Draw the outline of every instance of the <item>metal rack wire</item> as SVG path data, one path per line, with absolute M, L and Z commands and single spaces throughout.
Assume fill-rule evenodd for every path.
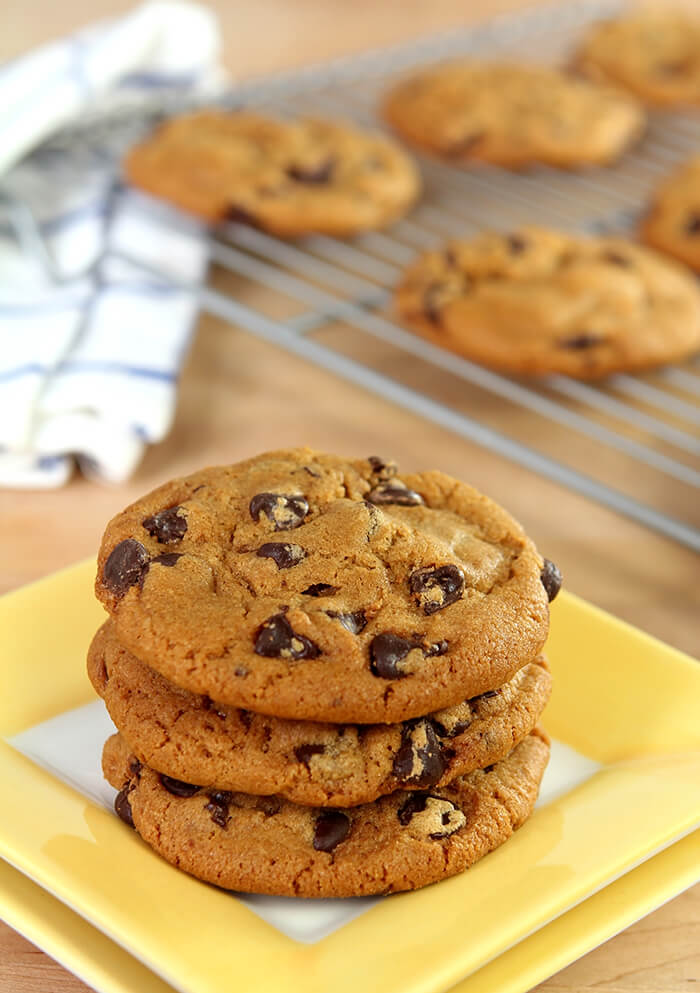
M 265 290 L 254 307 L 210 285 L 201 289 L 201 308 L 466 438 L 692 548 L 700 551 L 698 520 L 687 520 L 697 510 L 700 481 L 700 365 L 697 361 L 639 376 L 616 375 L 595 386 L 558 375 L 531 382 L 500 375 L 455 356 L 403 330 L 391 316 L 388 300 L 402 267 L 419 252 L 451 236 L 467 236 L 486 226 L 506 230 L 528 222 L 590 232 L 631 231 L 654 185 L 672 166 L 700 147 L 700 117 L 682 113 L 654 114 L 645 140 L 614 167 L 575 174 L 544 168 L 518 175 L 494 168 L 464 171 L 433 160 L 421 159 L 427 195 L 410 215 L 388 230 L 343 242 L 319 235 L 288 244 L 250 227 L 233 223 L 211 240 L 214 263 Z M 585 24 L 617 6 L 595 1 L 540 7 L 498 18 L 477 28 L 458 30 L 419 42 L 245 84 L 224 100 L 225 104 L 254 104 L 282 112 L 328 114 L 379 127 L 375 112 L 378 96 L 398 72 L 459 53 L 521 55 L 524 50 L 542 61 L 561 62 Z M 416 374 L 427 363 L 444 378 L 439 398 L 416 387 Z M 527 434 L 545 419 L 551 442 L 544 451 L 530 448 Z M 624 485 L 610 485 L 611 466 Z M 664 510 L 655 504 L 654 493 L 663 495 Z

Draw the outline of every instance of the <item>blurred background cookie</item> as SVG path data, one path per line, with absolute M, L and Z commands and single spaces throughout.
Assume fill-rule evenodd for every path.
M 634 100 L 545 66 L 462 60 L 432 66 L 407 77 L 387 93 L 382 113 L 395 130 L 409 142 L 456 163 L 484 161 L 514 169 L 541 162 L 564 169 L 613 162 L 642 134 L 645 122 L 644 113 Z
M 696 271 L 700 273 L 700 156 L 679 167 L 657 190 L 651 208 L 641 223 L 640 233 L 644 240 L 656 248 L 684 262 Z

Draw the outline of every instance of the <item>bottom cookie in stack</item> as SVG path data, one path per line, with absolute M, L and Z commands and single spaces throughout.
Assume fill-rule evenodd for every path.
M 230 890 L 302 897 L 339 897 L 382 894 L 418 888 L 461 872 L 507 840 L 532 812 L 549 755 L 548 738 L 536 728 L 499 762 L 455 779 L 446 786 L 408 792 L 401 790 L 362 805 L 341 810 L 304 806 L 275 797 L 204 788 L 167 777 L 141 764 L 119 734 L 108 739 L 103 752 L 103 770 L 108 781 L 119 791 L 114 809 L 156 851 L 175 866 L 203 880 Z

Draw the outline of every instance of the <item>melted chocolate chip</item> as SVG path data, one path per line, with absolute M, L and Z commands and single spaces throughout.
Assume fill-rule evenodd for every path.
M 444 288 L 440 283 L 429 285 L 424 291 L 422 299 L 422 307 L 424 315 L 433 325 L 440 326 L 442 323 L 442 315 L 441 304 L 444 300 Z
M 527 240 L 522 235 L 516 234 L 509 234 L 506 239 L 506 243 L 508 247 L 508 250 L 511 255 L 518 255 L 524 252 L 527 247 Z
M 331 852 L 342 842 L 347 838 L 350 831 L 351 823 L 349 817 L 340 811 L 334 810 L 326 810 L 316 818 L 314 829 L 313 848 L 319 851 Z
M 412 573 L 409 579 L 409 586 L 423 612 L 428 616 L 454 603 L 461 598 L 464 588 L 464 573 L 457 565 L 449 564 L 444 566 L 423 568 Z
M 257 808 L 261 810 L 266 817 L 275 816 L 281 809 L 282 803 L 276 796 L 263 796 L 258 799 Z
M 329 157 L 314 166 L 302 166 L 292 165 L 286 171 L 287 176 L 297 182 L 314 185 L 327 183 L 330 179 L 335 165 L 335 160 L 331 157 Z
M 338 592 L 338 588 L 326 583 L 317 583 L 311 585 L 302 591 L 302 595 L 306 595 L 316 597 L 331 596 Z
M 416 645 L 412 641 L 390 632 L 384 632 L 374 637 L 370 644 L 370 668 L 374 675 L 384 678 L 391 679 L 403 678 L 404 674 L 398 668 L 399 664 Z
M 422 812 L 426 807 L 429 794 L 425 793 L 411 793 L 402 806 L 398 809 L 397 814 L 399 822 L 402 826 L 406 826 L 410 821 L 415 813 Z
M 254 227 L 258 227 L 258 220 L 254 215 L 240 206 L 230 205 L 227 209 L 223 218 L 225 220 Z
M 416 492 L 397 482 L 380 484 L 370 490 L 366 497 L 366 501 L 374 505 L 391 504 L 406 506 L 414 506 L 423 504 L 423 498 Z
M 559 343 L 560 347 L 572 350 L 586 350 L 602 343 L 604 340 L 601 336 L 586 332 L 561 340 Z
M 548 559 L 544 559 L 544 564 L 540 576 L 542 582 L 550 602 L 557 596 L 562 584 L 562 576 L 560 571 L 556 565 Z
M 209 801 L 204 808 L 210 815 L 213 822 L 218 826 L 225 830 L 230 819 L 229 810 L 229 805 L 231 801 L 232 795 L 229 791 L 216 791 L 209 794 Z
M 449 728 L 444 724 L 433 714 L 430 719 L 438 735 L 442 738 L 450 739 L 460 735 L 469 728 L 472 722 L 471 717 L 451 722 Z
M 170 793 L 175 796 L 183 798 L 188 798 L 193 796 L 200 792 L 200 787 L 196 785 L 190 784 L 165 775 L 161 773 L 160 778 L 162 786 Z
M 165 553 L 155 557 L 150 564 L 159 564 L 168 567 L 173 567 L 182 556 L 180 553 Z
M 474 152 L 479 144 L 485 136 L 483 132 L 465 136 L 452 144 L 446 151 L 449 156 L 454 157 L 460 157 Z
M 295 748 L 294 753 L 298 761 L 308 766 L 310 760 L 314 755 L 323 754 L 325 751 L 325 746 L 321 744 L 305 744 Z
M 256 554 L 258 557 L 271 558 L 280 570 L 290 568 L 298 564 L 305 556 L 304 550 L 299 546 L 295 544 L 278 542 L 272 542 L 261 545 Z
M 440 640 L 440 641 L 424 646 L 423 650 L 426 657 L 442 656 L 447 652 L 449 645 L 448 641 L 444 639 Z
M 700 234 L 700 212 L 693 212 L 687 218 L 684 227 L 684 231 L 686 234 L 695 236 Z
M 328 616 L 338 620 L 351 634 L 359 634 L 365 627 L 367 623 L 367 619 L 364 611 L 360 611 L 343 613 L 339 612 L 327 611 Z
M 149 556 L 147 551 L 141 543 L 133 539 L 125 539 L 115 546 L 105 563 L 103 571 L 103 581 L 108 590 L 119 597 L 123 596 L 129 588 L 142 582 L 149 568 Z
M 117 794 L 114 801 L 114 810 L 123 822 L 132 828 L 135 828 L 131 806 L 129 799 L 129 794 L 131 791 L 131 786 L 128 782 Z
M 433 786 L 442 776 L 446 767 L 446 761 L 439 740 L 431 723 L 425 719 L 415 722 L 409 722 L 404 725 L 402 731 L 401 745 L 395 757 L 393 765 L 393 773 L 400 782 L 421 787 Z
M 377 456 L 369 456 L 367 460 L 371 467 L 373 475 L 384 481 L 389 479 L 396 475 L 397 467 L 394 462 L 385 460 Z
M 464 814 L 450 801 L 442 797 L 432 795 L 428 793 L 412 793 L 397 812 L 398 820 L 402 826 L 408 826 L 415 815 L 423 813 L 429 807 L 429 801 L 434 801 L 430 806 L 435 808 L 428 820 L 429 825 L 438 829 L 433 831 L 427 830 L 427 837 L 434 840 L 446 838 L 460 829 L 467 822 Z M 421 833 L 428 826 L 421 825 Z
M 249 509 L 252 519 L 258 521 L 262 513 L 274 524 L 277 531 L 294 529 L 300 526 L 309 511 L 308 503 L 303 495 L 289 495 L 274 493 L 265 492 L 254 495 L 250 503 Z
M 180 541 L 187 531 L 187 519 L 182 515 L 180 505 L 162 510 L 155 514 L 144 519 L 142 525 L 146 531 L 160 543 L 168 544 Z
M 630 268 L 632 264 L 631 260 L 618 252 L 612 251 L 607 251 L 603 256 L 603 260 L 608 263 L 624 268 Z
M 256 637 L 254 650 L 256 654 L 266 657 L 288 658 L 290 659 L 315 658 L 321 653 L 319 647 L 311 640 L 295 632 L 284 615 L 280 613 L 267 619 L 259 629 Z

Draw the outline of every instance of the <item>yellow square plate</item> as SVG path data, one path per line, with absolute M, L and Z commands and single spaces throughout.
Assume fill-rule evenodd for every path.
M 556 688 L 545 721 L 553 737 L 604 766 L 579 785 L 541 807 L 509 843 L 463 875 L 418 892 L 382 899 L 320 941 L 305 945 L 278 931 L 237 898 L 184 876 L 158 858 L 111 814 L 0 741 L 0 791 L 7 798 L 0 821 L 0 854 L 178 989 L 209 993 L 233 986 L 240 992 L 284 990 L 288 993 L 356 993 L 434 993 L 444 990 L 692 830 L 700 821 L 700 669 L 690 659 L 570 596 L 562 595 L 554 606 L 549 648 Z M 5 644 L 0 699 L 0 736 L 8 737 L 92 699 L 82 664 L 87 644 L 102 615 L 91 594 L 93 564 L 87 562 L 0 600 L 0 629 Z

